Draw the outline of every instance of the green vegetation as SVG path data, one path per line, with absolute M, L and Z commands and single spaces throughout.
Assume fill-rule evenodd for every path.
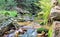
M 48 25 L 48 23 L 50 12 L 52 7 L 51 0 L 0 0 L 0 15 L 1 13 L 0 18 L 0 23 L 2 23 L 5 19 L 6 17 L 12 17 L 19 16 L 15 19 L 13 20 L 17 20 L 17 22 L 28 22 L 30 25 L 31 22 L 31 18 L 32 20 L 32 24 L 35 24 L 36 21 L 34 20 L 39 20 L 39 22 L 36 22 L 42 27 L 46 25 Z M 45 28 L 39 28 L 38 27 L 37 32 L 40 33 L 43 31 L 47 33 L 48 33 L 48 37 L 52 37 L 53 33 L 52 27 L 50 27 L 49 30 Z M 17 8 L 17 10 L 16 10 L 13 8 Z M 58 0 L 59 2 L 60 4 L 60 0 Z M 27 20 L 26 18 L 27 15 Z M 20 11 L 21 9 L 21 13 Z M 25 12 L 24 13 L 24 11 L 25 11 Z M 27 14 L 27 12 L 28 12 L 28 13 Z M 7 19 L 8 19 L 9 18 L 7 18 Z M 28 21 L 25 21 L 26 20 Z M 41 22 L 41 20 L 42 20 L 42 21 Z M 14 24 L 15 24 L 15 23 L 14 22 Z M 21 23 L 19 23 L 19 24 L 20 24 Z M 25 26 L 25 25 L 24 24 L 24 26 Z
M 39 0 L 22 0 L 22 2 L 18 0 L 17 3 L 18 1 L 18 7 L 20 7 L 24 9 L 25 10 L 29 11 L 31 13 L 29 14 L 36 15 L 40 10 L 41 12 L 41 8 L 35 4 L 33 3 L 38 3 Z
M 60 0 L 58 0 L 58 1 L 60 5 Z
M 42 28 L 38 28 L 37 31 L 38 33 L 42 33 L 43 30 L 45 32 L 48 33 L 48 29 Z
M 51 26 L 48 33 L 48 37 L 52 37 L 54 35 L 53 32 L 52 26 Z
M 17 11 L 10 11 L 2 10 L 4 11 L 0 11 L 0 14 L 5 14 L 3 15 L 8 16 L 9 15 L 11 17 L 15 17 L 17 15 Z
M 37 5 L 42 9 L 42 11 L 38 13 L 38 19 L 39 17 L 43 19 L 45 21 L 42 23 L 47 24 L 48 22 L 48 20 L 50 12 L 52 5 L 51 4 L 51 0 L 40 0 L 39 3 L 34 3 Z M 42 14 L 42 15 L 41 16 L 41 14 Z
M 0 0 L 0 10 L 10 10 L 10 9 L 15 7 L 17 5 L 16 1 L 12 0 Z

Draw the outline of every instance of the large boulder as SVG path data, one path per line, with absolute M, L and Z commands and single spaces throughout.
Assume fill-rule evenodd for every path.
M 54 20 L 60 20 L 60 6 L 56 6 L 51 9 L 50 18 Z
M 60 21 L 56 21 L 54 22 L 53 23 L 53 27 L 54 25 L 53 30 L 53 37 L 60 37 Z
M 10 19 L 6 19 L 4 22 L 4 19 L 2 23 L 0 23 L 0 36 L 2 36 L 5 32 L 9 30 L 13 27 L 16 27 L 11 23 L 14 22 Z

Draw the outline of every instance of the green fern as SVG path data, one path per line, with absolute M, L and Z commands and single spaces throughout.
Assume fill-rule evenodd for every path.
M 48 33 L 48 37 L 52 37 L 53 35 L 53 30 L 51 26 Z
M 51 0 L 40 0 L 39 3 L 34 3 L 42 9 L 42 11 L 38 13 L 38 14 L 42 12 L 43 12 L 42 18 L 44 19 L 44 24 L 47 24 L 48 20 L 48 19 L 50 12 L 52 5 L 51 4 Z

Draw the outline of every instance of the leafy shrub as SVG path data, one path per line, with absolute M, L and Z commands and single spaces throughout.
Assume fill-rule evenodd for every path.
M 10 11 L 2 10 L 4 11 L 0 11 L 0 14 L 4 14 L 6 16 L 15 17 L 17 15 L 17 11 Z
M 44 22 L 40 22 L 40 25 L 44 25 Z
M 38 27 L 37 32 L 40 33 L 43 31 L 47 33 L 48 33 L 48 29 L 43 28 L 39 28 Z

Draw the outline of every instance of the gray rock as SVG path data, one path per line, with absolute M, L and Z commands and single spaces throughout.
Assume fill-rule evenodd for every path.
M 50 18 L 54 20 L 60 20 L 60 6 L 56 6 L 51 9 Z
M 56 21 L 54 22 L 53 23 L 53 27 L 54 25 L 53 30 L 53 37 L 60 37 L 60 21 Z

